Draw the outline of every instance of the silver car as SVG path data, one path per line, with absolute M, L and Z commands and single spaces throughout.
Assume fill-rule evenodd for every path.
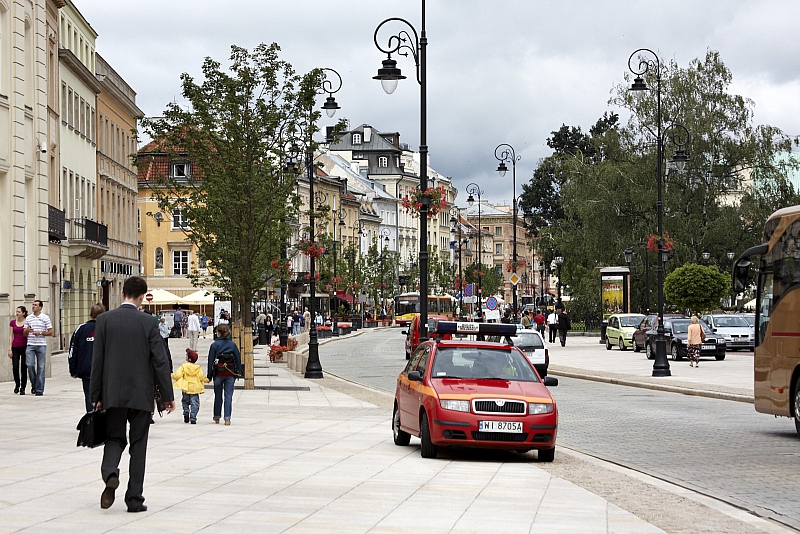
M 727 351 L 738 350 L 753 350 L 755 336 L 754 327 L 749 325 L 742 317 L 737 315 L 715 314 L 702 316 L 702 319 L 714 332 L 724 337 Z
M 549 351 L 544 340 L 538 331 L 525 329 L 527 330 L 518 330 L 517 336 L 513 338 L 514 345 L 523 351 L 534 366 L 542 379 L 547 375 L 549 364 Z

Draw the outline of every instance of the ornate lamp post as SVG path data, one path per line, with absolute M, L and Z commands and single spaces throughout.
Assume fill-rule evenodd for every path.
M 512 207 L 513 211 L 512 218 L 513 231 L 512 258 L 512 272 L 517 273 L 517 208 L 516 183 L 516 162 L 520 160 L 522 156 L 517 156 L 513 147 L 508 144 L 501 144 L 496 147 L 494 155 L 499 162 L 497 170 L 501 177 L 504 177 L 507 172 L 506 162 L 510 162 L 512 166 Z M 515 319 L 516 320 L 518 313 L 517 288 L 514 284 L 512 294 L 512 306 Z
M 386 306 L 385 294 L 384 271 L 384 253 L 388 248 L 390 231 L 387 227 L 380 230 L 380 237 L 378 243 L 380 250 L 381 276 L 381 298 L 382 312 L 385 311 Z M 425 301 L 427 303 L 427 296 Z
M 457 241 L 458 265 L 458 274 L 459 304 L 459 314 L 463 317 L 463 294 L 464 286 L 462 264 L 462 247 L 467 238 L 462 238 L 462 227 L 460 219 L 460 209 L 454 205 L 450 211 L 450 222 L 452 226 L 451 232 L 456 233 L 456 226 L 458 239 Z
M 428 312 L 427 308 L 428 288 L 428 248 L 427 221 L 431 199 L 428 193 L 428 156 L 426 116 L 427 112 L 427 95 L 426 55 L 427 39 L 425 25 L 425 0 L 422 0 L 421 33 L 418 35 L 413 25 L 401 18 L 389 18 L 380 23 L 374 32 L 374 41 L 377 48 L 388 55 L 374 79 L 380 80 L 385 93 L 390 94 L 396 89 L 399 80 L 405 79 L 392 56 L 393 52 L 406 57 L 410 52 L 414 60 L 416 68 L 416 76 L 420 89 L 420 178 L 421 204 L 419 221 L 420 231 L 419 263 L 420 267 L 420 302 L 426 304 L 420 306 L 420 341 L 428 340 Z M 405 25 L 408 29 L 402 29 L 388 38 L 386 49 L 378 43 L 378 33 L 383 26 L 391 22 L 398 22 Z
M 314 256 L 310 255 L 309 285 L 310 301 L 309 309 L 311 318 L 309 328 L 308 359 L 304 377 L 310 379 L 322 379 L 323 375 L 318 349 L 318 335 L 316 327 L 316 300 L 315 260 Z M 313 154 L 310 148 L 311 144 L 309 139 L 306 155 L 306 167 L 309 183 L 309 238 L 313 242 L 315 238 L 315 212 L 313 203 L 316 198 L 314 191 L 314 185 L 315 171 L 313 161 Z M 341 77 L 334 69 L 322 68 L 323 72 L 335 74 L 336 78 L 333 82 L 325 78 L 321 85 L 322 91 L 329 94 L 323 107 L 330 118 L 339 107 L 332 95 L 341 89 L 342 83 Z
M 356 255 L 361 253 L 361 239 L 365 234 L 363 223 L 357 220 L 353 227 L 353 237 L 355 242 L 356 236 L 358 234 L 358 239 L 356 249 L 352 250 L 351 263 L 352 291 L 352 316 L 356 317 L 356 305 L 357 299 L 355 286 L 356 282 L 355 265 Z
M 481 284 L 482 258 L 482 244 L 481 237 L 482 233 L 481 220 L 481 199 L 483 192 L 478 185 L 474 183 L 469 183 L 466 188 L 466 192 L 469 194 L 467 201 L 471 208 L 474 204 L 474 196 L 478 196 L 478 261 L 479 265 L 478 272 L 478 284 L 477 307 L 477 312 L 480 316 L 482 309 L 482 288 Z
M 342 207 L 337 210 L 334 210 L 333 247 L 333 295 L 329 301 L 332 308 L 337 292 L 337 287 L 338 285 L 336 280 L 337 274 L 337 252 L 336 229 L 337 224 L 336 220 L 338 217 L 339 235 L 342 240 L 342 230 L 345 225 L 345 221 L 344 220 L 346 213 Z M 332 314 L 332 336 L 338 336 L 337 321 L 337 314 L 335 310 L 331 310 Z
M 642 48 L 633 52 L 629 58 L 628 65 L 631 72 L 636 76 L 630 90 L 635 91 L 644 91 L 649 89 L 642 76 L 648 73 L 655 74 L 657 108 L 656 112 L 657 126 L 656 138 L 657 150 L 657 232 L 659 237 L 657 270 L 658 278 L 658 320 L 656 344 L 656 355 L 652 373 L 654 377 L 672 376 L 666 356 L 666 341 L 663 323 L 664 299 L 663 283 L 664 275 L 664 264 L 669 252 L 665 247 L 665 241 L 663 237 L 662 164 L 667 137 L 676 145 L 676 150 L 671 160 L 676 166 L 677 171 L 682 173 L 690 157 L 682 148 L 689 142 L 689 132 L 682 124 L 673 123 L 662 130 L 661 91 L 661 66 L 659 56 L 650 49 Z M 641 53 L 651 55 L 654 59 L 639 58 L 637 67 L 633 66 L 634 56 Z
M 539 304 L 546 306 L 546 302 L 544 299 L 544 285 L 545 271 L 545 267 L 544 263 L 540 260 L 539 270 L 540 278 L 540 299 Z

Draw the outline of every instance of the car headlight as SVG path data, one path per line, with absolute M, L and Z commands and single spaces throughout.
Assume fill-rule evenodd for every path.
M 632 340 L 633 338 L 633 333 L 628 333 L 627 332 L 626 337 L 628 340 Z
M 725 342 L 726 341 L 732 341 L 732 336 L 730 335 L 724 335 Z
M 532 415 L 547 414 L 552 413 L 554 408 L 553 404 L 535 403 L 529 403 L 529 414 Z
M 440 400 L 440 406 L 444 409 L 465 412 L 469 412 L 470 408 L 469 401 L 463 400 Z

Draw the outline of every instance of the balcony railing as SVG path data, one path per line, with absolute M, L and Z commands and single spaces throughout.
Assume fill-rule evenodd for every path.
M 69 244 L 70 246 L 70 255 L 75 255 L 94 259 L 98 259 L 106 254 L 108 250 L 107 227 L 92 220 L 88 219 L 71 219 Z
M 60 241 L 67 238 L 66 233 L 66 225 L 65 212 L 60 210 L 53 206 L 48 205 L 48 229 L 49 239 L 51 242 L 60 243 Z

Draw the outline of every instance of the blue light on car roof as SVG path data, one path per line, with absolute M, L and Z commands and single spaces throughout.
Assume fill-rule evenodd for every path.
M 516 325 L 503 323 L 485 323 L 467 322 L 445 321 L 438 321 L 436 332 L 439 334 L 477 334 L 507 336 L 516 336 L 517 332 Z

